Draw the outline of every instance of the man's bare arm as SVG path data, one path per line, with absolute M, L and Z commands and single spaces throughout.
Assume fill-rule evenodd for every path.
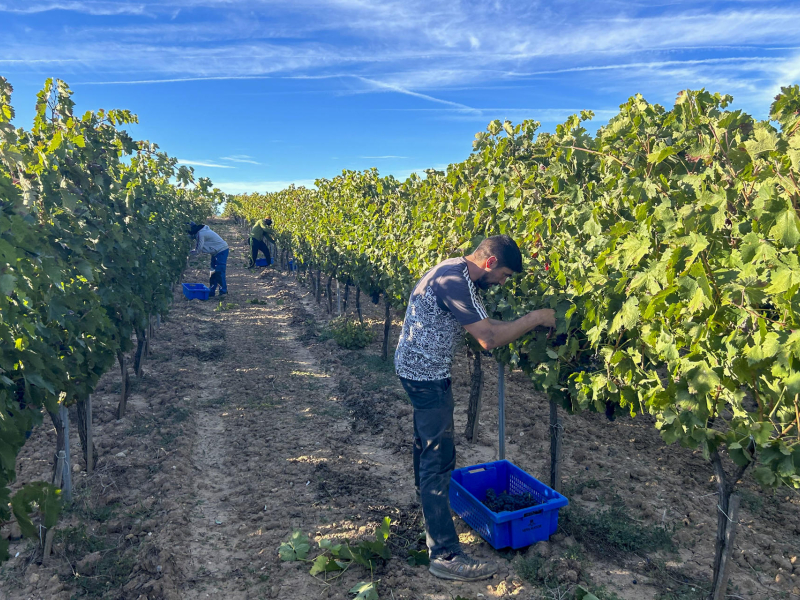
M 555 312 L 551 309 L 540 309 L 531 312 L 513 321 L 500 321 L 488 318 L 466 326 L 465 329 L 476 339 L 483 349 L 490 350 L 506 345 L 510 343 L 539 326 L 555 327 Z

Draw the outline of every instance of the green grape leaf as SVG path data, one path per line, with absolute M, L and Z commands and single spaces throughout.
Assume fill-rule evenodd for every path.
M 307 556 L 310 549 L 310 543 L 307 536 L 299 530 L 295 530 L 292 534 L 288 542 L 285 542 L 280 545 L 278 551 L 281 560 L 289 562 L 300 560 L 304 560 Z
M 4 274 L 0 276 L 0 294 L 8 296 L 14 291 L 16 278 L 10 274 Z
M 37 538 L 37 529 L 28 515 L 33 512 L 35 505 L 44 516 L 44 525 L 49 528 L 55 525 L 61 510 L 60 491 L 50 484 L 42 482 L 36 482 L 27 484 L 15 493 L 11 500 L 12 510 L 23 535 L 30 538 Z
M 420 551 L 409 549 L 408 552 L 409 556 L 407 560 L 408 564 L 412 566 L 428 566 L 430 562 L 427 549 L 420 550 Z
M 654 151 L 647 155 L 647 159 L 648 163 L 658 164 L 670 156 L 677 154 L 677 150 L 671 146 L 663 146 L 665 147 L 658 148 Z
M 583 586 L 577 585 L 574 595 L 574 600 L 599 600 L 598 597 L 587 590 Z
M 767 467 L 758 467 L 753 470 L 752 474 L 755 480 L 760 484 L 765 487 L 770 487 L 774 485 L 777 479 L 775 475 L 772 470 Z
M 319 555 L 313 562 L 309 573 L 313 576 L 323 573 L 343 570 L 342 568 L 334 558 L 324 555 Z
M 356 594 L 353 600 L 379 600 L 377 589 L 375 582 L 359 582 L 354 587 L 349 590 L 349 593 Z
M 770 231 L 770 236 L 777 238 L 781 241 L 784 247 L 791 248 L 795 248 L 800 242 L 800 221 L 794 208 L 788 208 L 780 213 L 776 219 L 775 224 Z
M 764 125 L 758 125 L 755 130 L 755 138 L 744 142 L 744 146 L 750 156 L 755 160 L 760 154 L 777 150 L 777 136 Z
M 628 329 L 633 329 L 637 323 L 639 315 L 639 302 L 638 298 L 634 296 L 627 299 L 619 311 L 615 316 L 612 322 L 611 328 L 609 330 L 609 335 L 613 334 L 623 328 Z

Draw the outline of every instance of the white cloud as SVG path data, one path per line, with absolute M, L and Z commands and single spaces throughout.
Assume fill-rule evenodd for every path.
M 781 87 L 796 84 L 800 81 L 800 54 L 796 54 L 779 66 L 774 83 L 764 90 L 764 101 L 771 103 L 775 95 L 779 93 Z
M 475 109 L 460 103 L 438 98 L 425 94 L 413 91 L 394 84 L 386 83 L 367 78 L 359 77 L 360 80 L 372 85 L 378 90 L 383 91 L 389 91 L 420 98 L 425 100 L 450 106 L 468 112 L 475 112 Z
M 268 79 L 271 77 L 265 76 L 210 76 L 208 77 L 188 77 L 161 79 L 127 80 L 91 81 L 74 83 L 73 85 L 127 85 L 150 84 L 185 82 L 207 81 L 220 80 L 238 80 L 261 79 Z
M 119 15 L 124 14 L 139 15 L 145 12 L 146 4 L 138 3 L 75 1 L 63 1 L 61 2 L 27 2 L 24 6 L 18 7 L 10 6 L 4 3 L 0 3 L 0 12 L 23 14 L 34 14 L 59 10 L 64 11 L 77 12 L 92 15 Z
M 0 59 L 0 63 L 9 64 L 24 64 L 47 63 L 77 63 L 82 61 L 75 59 L 70 59 L 48 58 L 43 58 L 41 59 Z
M 656 51 L 727 46 L 732 39 L 741 47 L 758 44 L 791 46 L 800 43 L 800 30 L 784 25 L 800 20 L 798 7 L 703 12 L 678 7 L 662 15 L 636 18 L 634 8 L 600 2 L 590 10 L 577 3 L 563 3 L 562 7 L 532 6 L 522 10 L 519 6 L 492 4 L 469 6 L 442 0 L 390 2 L 303 0 L 292 2 L 279 1 L 245 3 L 241 2 L 198 2 L 168 1 L 161 4 L 130 4 L 99 2 L 32 2 L 19 9 L 0 3 L 0 11 L 31 12 L 68 6 L 87 11 L 156 11 L 164 20 L 113 27 L 85 25 L 78 28 L 65 28 L 59 51 L 67 59 L 79 54 L 89 63 L 114 62 L 123 71 L 147 71 L 165 76 L 130 78 L 140 82 L 191 80 L 196 77 L 240 77 L 304 71 L 311 76 L 331 67 L 378 83 L 416 92 L 510 73 L 529 63 L 553 57 L 559 64 L 547 70 L 554 72 L 582 66 L 563 62 L 584 62 L 588 56 L 620 62 L 613 58 Z M 207 6 L 213 17 L 180 23 L 166 20 L 183 7 Z M 37 48 L 36 35 L 5 47 L 20 57 Z M 329 31 L 352 31 L 352 37 L 334 45 L 317 43 Z M 39 42 L 50 47 L 49 35 Z M 497 21 L 503 22 L 502 34 L 498 34 Z M 565 44 L 564 26 L 570 30 Z M 375 36 L 378 21 L 380 37 Z
M 662 97 L 683 88 L 704 85 L 758 102 L 778 84 L 798 80 L 791 49 L 800 46 L 800 28 L 786 25 L 800 20 L 800 4 L 775 1 L 728 4 L 702 8 L 687 0 L 648 3 L 613 0 L 547 2 L 454 2 L 447 0 L 171 0 L 131 3 L 78 0 L 22 0 L 13 3 L 0 1 L 0 12 L 27 14 L 52 10 L 70 10 L 93 14 L 142 14 L 148 17 L 110 26 L 107 19 L 41 31 L 34 20 L 31 34 L 8 33 L 3 40 L 6 55 L 14 57 L 14 68 L 57 60 L 62 77 L 69 80 L 75 72 L 88 79 L 83 85 L 154 84 L 281 77 L 340 79 L 340 93 L 398 93 L 455 110 L 449 118 L 482 119 L 488 111 L 460 100 L 455 88 L 534 80 L 543 84 L 550 77 L 561 76 L 602 91 L 648 87 Z M 106 82 L 97 74 L 109 73 Z
M 261 163 L 254 160 L 253 161 L 253 157 L 246 155 L 234 155 L 227 157 L 220 157 L 220 160 L 225 160 L 233 162 L 241 163 L 245 163 L 257 165 L 260 165 Z
M 178 159 L 178 163 L 186 165 L 206 167 L 215 168 L 234 169 L 235 167 L 228 165 L 223 165 L 208 161 L 200 161 L 190 160 Z
M 509 72 L 509 76 L 525 78 L 539 76 L 577 72 L 635 69 L 658 69 L 666 67 L 682 67 L 702 65 L 722 65 L 733 64 L 737 69 L 749 64 L 753 68 L 772 66 L 776 61 L 775 57 L 726 57 L 722 58 L 697 59 L 662 61 L 638 62 L 629 62 L 605 65 L 591 65 L 549 70 L 544 70 L 532 72 Z

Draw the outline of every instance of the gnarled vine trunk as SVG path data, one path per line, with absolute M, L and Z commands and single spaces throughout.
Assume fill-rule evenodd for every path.
M 86 467 L 87 473 L 92 473 L 95 458 L 97 455 L 93 440 L 92 423 L 92 403 L 91 394 L 86 400 L 77 400 L 77 421 L 78 431 L 81 443 L 84 460 Z
M 53 475 L 53 484 L 60 487 L 60 481 L 56 482 L 55 477 L 56 473 L 58 452 L 64 449 L 65 433 L 61 417 L 58 411 L 54 412 L 48 411 L 50 417 L 56 432 L 56 449 L 53 458 L 53 463 L 52 467 Z
M 471 383 L 467 417 L 468 418 L 465 433 L 467 440 L 473 443 L 478 440 L 479 419 L 481 407 L 482 393 L 484 381 L 484 377 L 482 366 L 481 352 L 467 348 L 468 356 L 472 357 L 472 368 Z
M 136 329 L 137 346 L 134 357 L 134 372 L 137 377 L 141 377 L 142 373 L 142 368 L 145 354 L 144 354 L 147 338 L 146 329 Z
M 69 420 L 67 408 L 62 404 L 57 412 L 48 412 L 50 416 L 57 433 L 56 450 L 54 455 L 53 474 L 53 485 L 62 488 L 62 496 L 65 501 L 70 502 L 72 498 L 71 459 L 69 443 Z M 63 452 L 63 457 L 60 481 L 56 481 L 59 467 L 58 462 L 60 453 Z
M 384 361 L 388 361 L 389 351 L 389 342 L 391 334 L 391 307 L 387 297 L 384 294 L 385 306 L 384 337 L 382 351 L 382 358 Z
M 563 429 L 558 414 L 558 407 L 556 402 L 551 399 L 549 403 L 550 409 L 550 429 L 551 453 L 550 487 L 561 494 L 561 460 L 562 438 Z
M 739 497 L 734 492 L 736 485 L 748 467 L 739 467 L 733 477 L 727 476 L 720 454 L 716 450 L 711 453 L 710 458 L 713 466 L 718 489 L 717 524 L 712 588 L 708 596 L 708 600 L 725 600 L 726 594 L 738 519 Z
M 360 322 L 363 322 L 363 318 L 361 309 L 360 298 L 361 292 L 360 287 L 356 287 L 356 297 L 355 299 L 356 309 L 358 316 Z
M 327 311 L 329 315 L 333 312 L 332 285 L 333 276 L 330 275 L 327 282 L 326 286 L 327 304 Z
M 130 380 L 127 367 L 127 361 L 124 353 L 119 352 L 117 356 L 120 367 L 121 377 L 121 387 L 120 398 L 117 410 L 117 420 L 121 419 L 125 415 L 127 399 L 130 385 Z

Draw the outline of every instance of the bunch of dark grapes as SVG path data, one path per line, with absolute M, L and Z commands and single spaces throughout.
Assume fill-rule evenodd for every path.
M 493 488 L 487 490 L 485 502 L 483 503 L 491 510 L 497 513 L 505 511 L 510 512 L 527 508 L 541 504 L 531 493 L 515 494 L 510 494 L 503 492 L 498 495 Z
M 603 366 L 602 362 L 596 355 L 583 355 L 583 358 L 577 364 L 573 364 L 563 367 L 562 365 L 562 375 L 569 377 L 570 375 L 584 373 L 594 373 L 600 371 Z M 607 401 L 605 407 L 605 415 L 609 421 L 613 421 L 617 418 L 615 412 L 616 408 L 611 401 Z M 552 339 L 552 346 L 557 348 L 567 343 L 569 336 L 565 333 L 560 333 Z M 491 507 L 487 502 L 487 506 Z
M 594 356 L 586 357 L 579 363 L 569 370 L 572 373 L 582 373 L 586 372 L 593 373 L 601 370 L 603 365 L 601 360 Z

